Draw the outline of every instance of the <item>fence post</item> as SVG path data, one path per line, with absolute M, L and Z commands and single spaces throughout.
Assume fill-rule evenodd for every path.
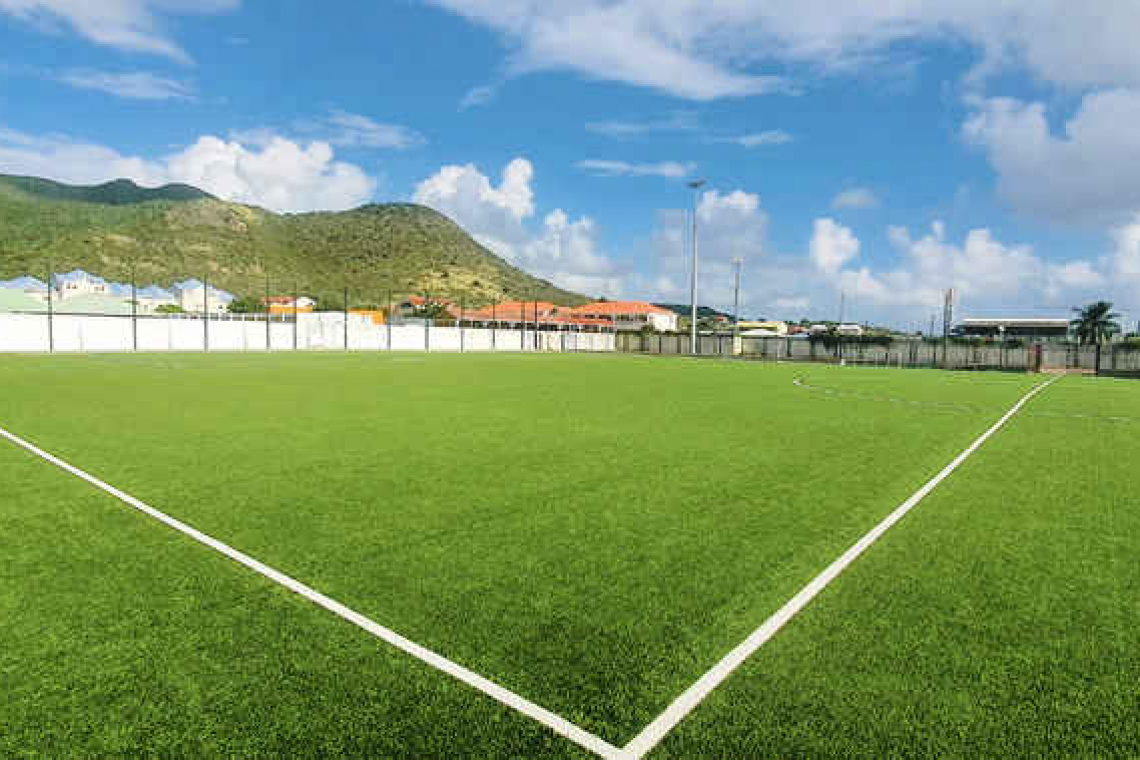
M 54 276 L 52 272 L 53 267 L 49 257 L 48 264 L 47 293 L 47 300 L 48 310 L 47 314 L 48 342 L 49 353 L 54 353 L 54 310 L 52 289 Z
M 208 283 L 208 279 L 204 277 L 202 281 L 203 285 L 203 308 L 203 339 L 204 337 L 203 348 L 204 352 L 209 352 L 209 320 L 208 291 L 209 287 Z

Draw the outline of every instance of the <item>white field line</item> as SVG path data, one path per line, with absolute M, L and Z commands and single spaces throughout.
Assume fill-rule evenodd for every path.
M 970 456 L 1007 423 L 1031 399 L 1059 379 L 1055 378 L 1034 387 L 994 424 L 949 464 L 845 552 L 680 696 L 636 737 L 623 748 L 628 758 L 640 758 L 651 750 L 738 667 L 770 639 L 866 550 L 964 462 Z
M 130 506 L 226 556 L 353 624 L 402 651 L 459 680 L 490 697 L 546 726 L 558 734 L 603 757 L 620 758 L 624 756 L 623 751 L 569 721 L 448 659 L 400 635 L 287 575 L 172 517 L 41 449 L 0 427 L 0 436 L 111 495 Z

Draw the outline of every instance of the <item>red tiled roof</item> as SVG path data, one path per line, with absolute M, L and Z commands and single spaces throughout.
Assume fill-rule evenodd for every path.
M 604 315 L 652 314 L 673 314 L 670 310 L 662 308 L 646 302 L 630 301 L 623 301 L 619 302 L 597 302 L 575 307 L 572 311 L 577 314 Z

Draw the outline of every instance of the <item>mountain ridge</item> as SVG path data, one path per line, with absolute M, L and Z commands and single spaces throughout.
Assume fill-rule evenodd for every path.
M 545 300 L 574 306 L 588 299 L 524 272 L 479 244 L 448 217 L 432 209 L 412 203 L 371 203 L 346 211 L 279 214 L 257 207 L 224 201 L 186 184 L 144 189 L 127 179 L 83 187 L 38 178 L 0 174 L 0 281 L 30 274 L 41 279 L 47 271 L 82 269 L 110 280 L 170 282 L 189 278 L 204 279 L 237 295 L 260 296 L 267 288 L 275 294 L 301 290 L 330 302 L 343 301 L 343 289 L 348 286 L 350 303 L 382 303 L 390 291 L 394 295 L 422 294 L 480 305 L 499 300 Z

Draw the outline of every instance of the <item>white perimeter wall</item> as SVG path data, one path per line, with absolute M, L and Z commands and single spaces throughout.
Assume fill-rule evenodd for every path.
M 445 327 L 425 328 L 421 325 L 374 325 L 368 316 L 349 314 L 347 324 L 343 313 L 300 314 L 295 328 L 292 322 L 270 322 L 269 344 L 273 350 L 343 350 L 346 346 L 352 350 L 515 351 L 614 351 L 614 335 L 605 333 L 543 332 Z M 57 352 L 132 351 L 135 341 L 130 317 L 59 315 L 52 317 L 50 342 L 48 316 L 40 314 L 29 315 L 0 313 L 0 352 L 47 352 L 51 344 Z M 137 345 L 139 351 L 222 351 L 267 350 L 266 322 L 258 320 L 212 320 L 190 319 L 177 315 L 169 317 L 138 317 L 137 322 Z

